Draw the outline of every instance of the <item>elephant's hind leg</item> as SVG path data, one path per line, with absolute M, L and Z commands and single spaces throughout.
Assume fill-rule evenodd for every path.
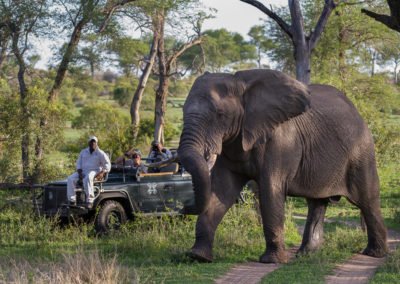
M 213 256 L 212 252 L 215 232 L 224 215 L 237 199 L 242 188 L 245 184 L 246 180 L 240 176 L 232 173 L 226 169 L 217 168 L 213 170 L 212 187 L 212 194 L 209 203 L 209 205 L 205 212 L 199 215 L 196 225 L 196 235 L 195 242 L 189 254 L 190 257 L 202 262 L 213 262 Z
M 328 199 L 307 199 L 308 209 L 308 213 L 307 220 L 304 231 L 303 236 L 302 243 L 297 253 L 302 254 L 317 250 L 323 242 L 323 226 L 325 214 L 328 202 Z
M 364 167 L 357 167 L 356 170 L 351 176 L 351 181 L 349 191 L 350 192 L 349 201 L 353 203 L 358 207 L 359 207 L 364 218 L 367 229 L 368 241 L 368 246 L 364 249 L 363 254 L 375 257 L 381 257 L 385 256 L 388 250 L 387 245 L 387 231 L 382 218 L 380 207 L 379 189 L 378 178 L 375 163 L 371 163 L 374 161 L 368 161 L 364 163 Z

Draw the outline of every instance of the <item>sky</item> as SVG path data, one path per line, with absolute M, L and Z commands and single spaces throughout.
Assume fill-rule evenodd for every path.
M 212 29 L 225 28 L 230 31 L 238 32 L 245 36 L 246 36 L 252 26 L 262 23 L 260 19 L 266 19 L 268 15 L 266 15 L 255 7 L 252 6 L 239 0 L 200 0 L 205 6 L 215 8 L 218 10 L 215 18 L 209 20 L 204 23 L 204 29 Z M 277 6 L 282 6 L 287 5 L 287 1 L 283 0 L 258 0 L 269 8 L 270 5 Z
M 214 29 L 225 28 L 230 31 L 240 33 L 247 39 L 247 34 L 252 26 L 262 23 L 260 19 L 265 19 L 268 17 L 256 8 L 246 3 L 244 3 L 239 0 L 199 0 L 207 7 L 218 9 L 215 14 L 215 18 L 207 20 L 204 24 L 203 29 Z M 47 69 L 47 65 L 52 53 L 51 47 L 52 43 L 50 40 L 44 40 L 42 39 L 34 44 L 35 45 L 42 59 L 37 63 L 36 68 Z M 277 6 L 287 5 L 287 0 L 259 0 L 260 2 L 269 7 L 270 5 Z

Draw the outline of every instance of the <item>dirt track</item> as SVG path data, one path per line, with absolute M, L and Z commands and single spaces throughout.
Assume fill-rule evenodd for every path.
M 332 271 L 332 275 L 328 275 L 325 279 L 325 283 L 330 284 L 343 284 L 348 283 L 357 284 L 368 283 L 368 281 L 375 273 L 377 268 L 385 262 L 386 258 L 374 258 L 360 254 L 356 254 L 347 261 L 339 265 Z M 282 266 L 279 264 L 264 264 L 256 262 L 250 262 L 238 265 L 237 265 L 230 269 L 226 274 L 215 280 L 215 283 L 219 284 L 230 283 L 252 284 L 259 283 L 263 277 L 264 277 Z M 389 248 L 392 252 L 400 243 L 400 233 L 389 229 L 388 234 L 388 240 Z M 296 246 L 289 251 L 289 257 L 293 258 L 297 248 Z M 350 222 L 346 222 L 346 225 L 351 226 L 356 226 L 356 224 Z M 304 228 L 298 228 L 302 232 Z M 327 220 L 327 222 L 332 222 L 332 220 Z M 304 218 L 302 216 L 296 218 Z

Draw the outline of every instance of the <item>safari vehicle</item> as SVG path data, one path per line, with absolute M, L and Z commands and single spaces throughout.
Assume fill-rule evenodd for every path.
M 77 199 L 77 203 L 73 205 L 67 203 L 67 180 L 47 183 L 44 187 L 42 199 L 41 213 L 47 216 L 59 216 L 64 219 L 77 217 L 95 217 L 95 228 L 97 232 L 106 232 L 113 228 L 116 229 L 123 223 L 129 219 L 133 219 L 135 214 L 139 213 L 156 215 L 167 214 L 195 214 L 194 194 L 191 175 L 184 170 L 178 163 L 172 163 L 159 169 L 159 172 L 153 173 L 139 173 L 135 168 L 114 165 L 103 181 L 95 181 L 95 199 L 92 208 L 88 207 L 85 202 L 86 198 L 83 188 L 76 188 Z

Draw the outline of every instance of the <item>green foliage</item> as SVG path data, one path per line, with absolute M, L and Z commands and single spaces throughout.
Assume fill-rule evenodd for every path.
M 208 30 L 204 32 L 205 38 L 203 46 L 205 54 L 207 60 L 206 64 L 207 68 L 214 72 L 223 70 L 227 65 L 252 60 L 256 58 L 256 50 L 254 46 L 245 41 L 243 37 L 238 33 L 230 32 L 225 29 L 219 29 L 217 30 Z M 200 47 L 196 46 L 189 50 L 187 55 L 181 59 L 189 62 L 185 64 L 190 64 L 196 55 L 201 54 Z
M 396 283 L 399 281 L 400 269 L 400 250 L 398 247 L 394 252 L 390 253 L 385 264 L 379 268 L 376 274 L 370 283 L 374 284 L 391 283 Z
M 147 138 L 153 137 L 154 131 L 154 121 L 151 119 L 142 119 L 140 123 L 139 130 L 139 138 L 140 136 L 149 137 Z M 179 132 L 171 123 L 167 122 L 166 122 L 164 134 L 165 138 L 165 141 L 168 142 L 175 138 L 179 133 Z
M 145 40 L 137 39 L 133 39 L 129 37 L 120 37 L 122 38 L 117 38 L 110 42 L 108 47 L 112 51 L 117 54 L 118 58 L 118 63 L 123 72 L 127 77 L 136 71 L 140 70 L 140 63 L 143 59 L 149 52 L 149 43 Z
M 100 102 L 95 104 L 83 107 L 80 111 L 80 114 L 72 121 L 72 127 L 76 128 L 85 129 L 86 133 L 78 140 L 76 145 L 70 149 L 77 152 L 82 148 L 87 146 L 87 137 L 90 135 L 96 135 L 99 139 L 99 144 L 102 149 L 117 155 L 121 154 L 132 147 L 129 130 L 130 128 L 130 123 L 129 116 L 121 112 L 120 110 L 105 103 Z
M 135 91 L 137 87 L 138 82 L 137 79 L 119 78 L 116 83 L 113 92 L 113 99 L 118 102 L 119 106 L 130 106 Z

